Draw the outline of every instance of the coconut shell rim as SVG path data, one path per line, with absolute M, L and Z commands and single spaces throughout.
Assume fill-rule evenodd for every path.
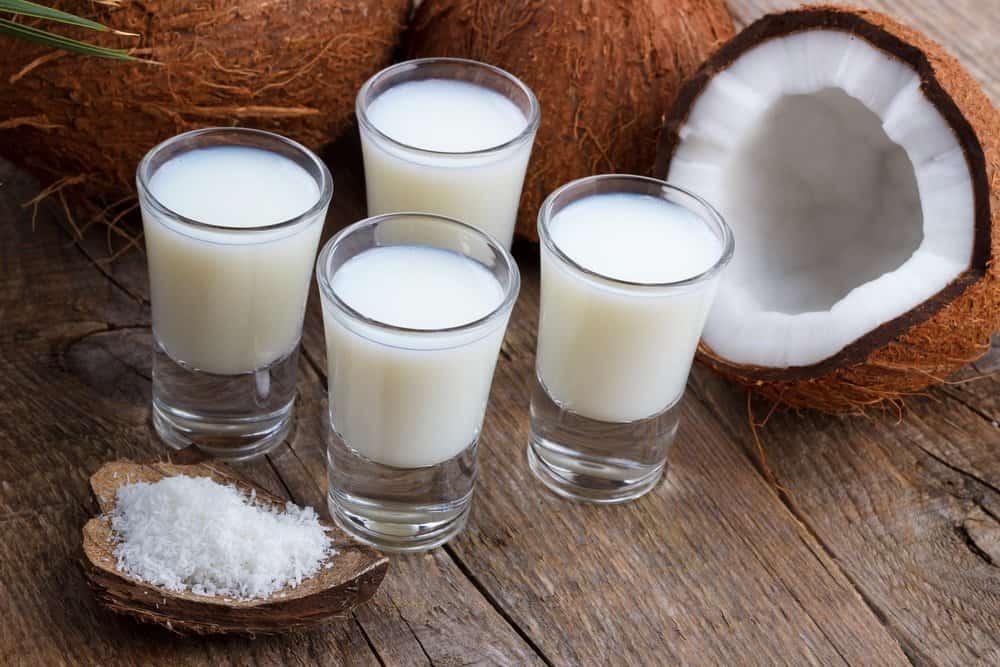
M 973 125 L 960 106 L 941 84 L 928 55 L 934 52 L 945 53 L 943 48 L 929 40 L 927 50 L 910 43 L 885 27 L 897 25 L 894 20 L 882 13 L 848 7 L 810 6 L 765 15 L 752 23 L 717 50 L 682 86 L 661 130 L 654 173 L 657 178 L 666 179 L 674 154 L 681 143 L 680 130 L 703 91 L 715 75 L 725 70 L 742 55 L 765 41 L 809 30 L 839 30 L 862 38 L 891 57 L 901 60 L 914 69 L 920 79 L 922 92 L 954 132 L 970 170 L 974 203 L 974 241 L 968 267 L 934 295 L 893 319 L 887 321 L 846 345 L 839 352 L 813 364 L 798 366 L 770 367 L 732 362 L 717 354 L 702 341 L 698 353 L 714 368 L 748 380 L 772 381 L 807 380 L 823 377 L 836 369 L 863 363 L 875 352 L 893 341 L 902 332 L 929 321 L 943 309 L 988 275 L 992 258 L 993 226 L 986 155 Z M 878 16 L 886 25 L 871 22 L 866 16 Z
M 101 511 L 100 515 L 90 518 L 82 528 L 83 552 L 81 563 L 86 577 L 102 606 L 144 621 L 164 626 L 178 633 L 212 634 L 216 633 L 271 634 L 322 623 L 344 613 L 373 596 L 388 570 L 388 558 L 366 545 L 354 542 L 336 543 L 337 553 L 327 558 L 320 570 L 297 586 L 277 591 L 284 595 L 244 600 L 196 594 L 188 590 L 174 591 L 142 580 L 118 570 L 115 562 L 99 560 L 100 550 L 112 547 L 101 535 L 111 534 L 109 512 L 114 506 L 114 498 L 108 498 L 99 490 L 103 478 L 126 467 L 145 473 L 139 477 L 125 477 L 120 483 L 154 480 L 178 474 L 207 477 L 223 483 L 233 484 L 244 491 L 253 490 L 261 501 L 277 507 L 284 507 L 285 500 L 211 463 L 189 465 L 169 463 L 145 464 L 123 459 L 104 464 L 90 478 L 91 489 Z M 345 547 L 350 548 L 364 565 L 359 569 L 352 570 L 349 576 L 319 588 L 310 589 L 307 583 L 325 575 L 324 566 L 345 557 Z M 330 602 L 325 598 L 336 597 L 343 588 L 353 586 L 366 590 L 343 608 L 326 608 L 321 604 L 309 613 L 299 608 L 311 601 Z M 132 589 L 144 597 L 129 599 L 115 593 L 101 580 L 107 580 Z M 180 604 L 191 615 L 173 616 L 155 601 L 165 599 Z M 334 524 L 320 518 L 322 526 L 338 531 Z M 142 604 L 147 595 L 150 604 Z

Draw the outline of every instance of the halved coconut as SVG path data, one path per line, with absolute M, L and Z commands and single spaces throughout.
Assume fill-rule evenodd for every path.
M 998 174 L 998 113 L 969 74 L 934 42 L 876 12 L 818 6 L 767 16 L 748 27 L 709 59 L 682 90 L 661 135 L 656 174 L 713 202 L 733 228 L 737 249 L 704 332 L 702 355 L 715 368 L 784 403 L 836 411 L 853 410 L 926 387 L 984 352 L 1000 322 L 1000 240 L 997 193 L 989 191 Z

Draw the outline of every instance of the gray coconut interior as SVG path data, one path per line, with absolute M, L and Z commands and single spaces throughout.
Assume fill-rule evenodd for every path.
M 918 248 L 923 238 L 920 198 L 913 166 L 902 147 L 887 137 L 879 117 L 840 89 L 827 88 L 812 94 L 789 95 L 778 100 L 764 115 L 752 135 L 734 153 L 724 176 L 732 201 L 746 203 L 740 214 L 742 260 L 734 263 L 733 272 L 757 295 L 760 308 L 791 314 L 828 309 L 855 288 L 901 266 Z

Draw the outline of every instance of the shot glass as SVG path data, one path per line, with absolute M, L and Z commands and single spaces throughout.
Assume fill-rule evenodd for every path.
M 460 219 L 496 237 L 506 249 L 511 244 L 524 177 L 540 116 L 539 103 L 530 89 L 506 71 L 477 61 L 451 58 L 430 58 L 403 62 L 382 70 L 364 84 L 356 99 L 356 113 L 360 126 L 367 194 L 368 216 L 392 212 L 425 211 Z
M 319 158 L 303 146 L 273 133 L 241 128 L 213 128 L 184 133 L 155 146 L 138 165 L 137 184 L 148 260 L 154 338 L 152 418 L 156 432 L 166 444 L 177 449 L 193 444 L 215 457 L 238 461 L 260 455 L 281 442 L 290 430 L 296 387 L 298 350 L 311 272 L 333 186 L 329 171 Z
M 625 502 L 649 492 L 661 477 L 678 427 L 679 407 L 697 344 L 714 297 L 719 276 L 733 254 L 733 234 L 716 210 L 698 196 L 655 179 L 626 175 L 601 175 L 574 181 L 553 192 L 542 205 L 537 223 L 541 246 L 541 294 L 535 382 L 530 409 L 531 436 L 527 451 L 529 465 L 536 477 L 557 494 L 574 499 L 599 503 Z M 657 279 L 659 263 L 676 274 L 668 282 Z M 559 224 L 560 243 L 553 238 L 553 222 Z M 602 266 L 583 264 L 584 254 Z M 685 275 L 684 262 L 698 267 Z M 643 223 L 630 227 L 623 223 L 641 219 Z M 646 271 L 655 278 L 634 278 Z
M 342 230 L 323 247 L 317 263 L 317 278 L 322 298 L 327 348 L 330 434 L 328 445 L 328 502 L 332 516 L 350 534 L 385 551 L 418 551 L 442 544 L 463 529 L 469 511 L 477 470 L 477 445 L 499 350 L 520 284 L 518 268 L 508 251 L 495 239 L 462 222 L 432 214 L 400 213 L 371 217 Z

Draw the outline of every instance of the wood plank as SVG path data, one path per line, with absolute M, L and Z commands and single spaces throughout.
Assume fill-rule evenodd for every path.
M 962 403 L 991 422 L 1000 422 L 1000 333 L 994 336 L 992 347 L 987 354 L 961 371 L 943 387 L 943 391 Z
M 524 247 L 519 258 L 525 270 L 525 288 L 516 318 L 519 333 L 508 338 L 496 385 L 513 387 L 507 401 L 494 395 L 491 409 L 506 417 L 500 422 L 488 421 L 483 436 L 505 441 L 512 449 L 495 460 L 484 452 L 483 479 L 472 525 L 477 526 L 486 506 L 490 531 L 471 532 L 449 550 L 404 560 L 402 578 L 387 580 L 388 604 L 380 593 L 371 609 L 356 615 L 378 654 L 387 661 L 412 659 L 415 648 L 436 660 L 450 653 L 434 654 L 433 647 L 454 646 L 455 640 L 432 643 L 390 621 L 396 616 L 431 636 L 450 637 L 440 629 L 456 622 L 455 613 L 446 606 L 421 614 L 428 607 L 400 605 L 394 599 L 414 599 L 402 589 L 427 579 L 421 560 L 445 568 L 453 556 L 521 630 L 533 638 L 545 656 L 553 662 L 601 661 L 620 654 L 642 662 L 657 654 L 682 660 L 711 659 L 722 661 L 746 660 L 746 645 L 760 661 L 776 661 L 792 655 L 811 662 L 838 662 L 842 655 L 890 665 L 905 658 L 876 622 L 863 622 L 867 609 L 845 581 L 830 580 L 819 547 L 808 548 L 790 516 L 784 515 L 745 457 L 728 455 L 717 428 L 696 415 L 707 438 L 723 446 L 717 453 L 740 481 L 726 480 L 740 506 L 737 516 L 754 516 L 746 509 L 763 498 L 762 519 L 751 520 L 748 550 L 743 522 L 719 524 L 719 517 L 732 511 L 723 505 L 703 503 L 706 489 L 684 488 L 684 503 L 676 510 L 662 498 L 602 513 L 594 508 L 569 506 L 575 517 L 567 520 L 567 503 L 550 496 L 528 476 L 521 453 L 526 437 L 526 378 L 530 377 L 537 298 L 537 268 L 531 247 Z M 320 502 L 325 473 L 321 447 L 303 436 L 322 419 L 322 408 L 309 407 L 316 397 L 315 384 L 308 400 L 300 400 L 300 425 L 289 451 L 315 483 L 313 503 Z M 553 566 L 578 549 L 577 536 L 596 526 L 610 533 L 603 550 L 573 567 Z M 338 174 L 340 225 L 359 217 L 356 179 L 350 172 Z M 314 293 L 304 337 L 305 346 L 321 370 L 324 362 L 321 322 Z M 634 532 L 641 536 L 637 546 L 626 550 L 619 577 L 607 575 L 608 548 Z M 272 458 L 289 487 L 308 494 L 292 458 L 284 454 Z M 699 472 L 699 485 L 714 478 L 710 467 L 691 449 L 689 465 Z M 589 576 L 604 584 L 600 596 L 579 584 Z M 700 551 L 702 543 L 723 544 L 709 559 Z M 510 532 L 524 530 L 521 549 L 512 548 Z M 356 164 L 349 145 L 341 147 L 343 162 Z M 766 545 L 771 540 L 793 549 L 790 556 Z M 544 516 L 532 517 L 525 505 L 546 507 Z M 123 267 L 115 264 L 116 280 L 129 284 Z M 522 572 L 521 563 L 547 563 L 544 572 L 535 567 Z M 562 540 L 552 540 L 550 523 L 559 526 Z M 670 527 L 676 516 L 692 517 L 677 528 Z M 783 628 L 780 632 L 759 633 L 762 626 Z M 671 531 L 671 539 L 657 538 L 658 529 Z M 858 621 L 842 628 L 841 614 Z M 786 583 L 785 571 L 802 574 Z M 771 518 L 769 509 L 778 509 L 778 518 Z M 138 278 L 130 289 L 141 290 Z M 442 587 L 431 579 L 432 590 Z M 484 480 L 503 479 L 501 485 Z M 481 620 L 472 625 L 490 627 Z
M 808 527 L 832 559 L 846 574 L 913 660 L 929 664 L 1000 664 L 1000 615 L 996 612 L 1000 591 L 1000 562 L 987 554 L 996 554 L 995 541 L 1000 534 L 1000 463 L 995 455 L 1000 442 L 1000 428 L 937 389 L 931 397 L 912 399 L 902 421 L 890 414 L 869 419 L 829 417 L 808 412 L 775 414 L 759 431 L 764 455 L 788 506 Z M 750 455 L 756 456 L 743 395 L 706 370 L 697 369 L 694 378 L 696 388 Z
M 373 601 L 358 610 L 349 623 L 371 653 L 387 664 L 466 664 L 486 659 L 495 664 L 533 664 L 537 659 L 530 647 L 508 626 L 445 553 L 436 551 L 433 558 L 413 557 L 394 558 L 385 582 Z M 129 293 L 146 315 L 142 323 L 134 326 L 115 325 L 110 331 L 101 329 L 74 345 L 64 357 L 89 387 L 106 397 L 127 401 L 141 420 L 148 420 L 151 336 L 148 325 L 148 286 L 145 263 L 141 253 L 132 253 L 100 267 L 109 280 L 120 286 L 114 293 Z M 322 514 L 328 515 L 324 492 L 326 481 L 324 429 L 326 409 L 324 387 L 307 360 L 302 361 L 296 408 L 296 430 L 287 445 L 256 465 L 235 467 L 278 495 L 290 496 L 295 502 L 312 505 Z M 361 182 L 349 171 L 335 169 L 337 194 L 323 239 L 337 228 L 356 220 L 363 205 Z M 107 255 L 101 238 L 91 236 L 82 244 L 92 263 Z M 342 149 L 358 160 L 357 143 L 349 139 Z M 319 304 L 314 285 L 311 303 Z M 158 447 L 154 436 L 149 436 L 152 449 Z M 106 403 L 95 409 L 108 410 Z
M 834 419 L 805 414 L 778 414 L 763 431 L 765 454 L 787 495 L 775 495 L 752 464 L 756 456 L 740 393 L 703 370 L 696 371 L 670 476 L 650 497 L 626 507 L 595 508 L 569 504 L 544 493 L 527 473 L 522 452 L 526 437 L 527 380 L 532 368 L 537 271 L 532 250 L 518 248 L 527 283 L 500 367 L 484 432 L 483 471 L 470 528 L 451 548 L 400 560 L 373 604 L 325 632 L 286 642 L 225 640 L 183 643 L 95 610 L 72 563 L 73 541 L 87 512 L 79 495 L 87 473 L 107 457 L 149 454 L 147 378 L 134 352 L 146 334 L 143 260 L 137 253 L 105 269 L 112 280 L 140 298 L 92 278 L 94 268 L 63 243 L 23 236 L 27 221 L 6 199 L 0 198 L 0 217 L 19 221 L 16 245 L 0 230 L 0 455 L 0 521 L 24 538 L 0 543 L 0 615 L 0 662 L 131 664 L 327 662 L 446 663 L 473 659 L 510 664 L 536 660 L 532 647 L 504 623 L 507 617 L 552 663 L 664 662 L 789 663 L 997 663 L 997 566 L 1000 549 L 995 379 L 949 387 L 913 404 L 903 422 Z M 887 10 L 948 44 L 998 100 L 997 2 L 861 2 Z M 300 421 L 294 440 L 249 474 L 287 488 L 298 501 L 323 504 L 322 392 L 315 377 L 301 384 Z M 338 173 L 337 225 L 357 214 L 358 178 Z M 303 340 L 317 370 L 323 365 L 322 331 L 314 292 Z M 732 0 L 744 20 L 782 3 Z M 356 161 L 349 152 L 331 157 L 336 164 Z M 0 167 L 0 181 L 21 179 Z M 44 396 L 55 386 L 65 394 Z
M 109 384 L 106 397 L 87 382 L 104 382 L 86 374 L 101 364 L 82 364 L 81 354 L 69 365 L 74 346 L 88 343 L 88 336 L 139 327 L 148 320 L 148 309 L 101 276 L 57 227 L 54 218 L 44 219 L 32 232 L 28 213 L 18 206 L 37 191 L 37 186 L 6 163 L 0 163 L 0 179 L 7 193 L 0 200 L 0 218 L 9 221 L 0 228 L 0 316 L 4 325 L 0 329 L 0 520 L 5 538 L 0 546 L 0 664 L 58 665 L 63 664 L 283 664 L 291 660 L 321 664 L 378 664 L 356 624 L 343 620 L 303 637 L 258 639 L 221 638 L 185 643 L 169 633 L 117 617 L 97 607 L 78 566 L 81 527 L 91 512 L 87 477 L 104 461 L 120 457 L 145 458 L 162 451 L 148 434 L 148 384 L 142 397 L 129 392 L 125 399 Z M 243 468 L 245 473 L 274 491 L 281 485 L 265 463 Z M 109 351 L 123 346 L 105 345 Z
M 567 502 L 552 495 L 531 477 L 523 454 L 528 437 L 527 403 L 533 369 L 538 277 L 536 258 L 519 253 L 523 288 L 498 368 L 482 438 L 481 475 L 469 528 L 450 548 L 476 579 L 554 664 L 604 664 L 616 660 L 637 664 L 708 663 L 726 664 L 835 663 L 901 664 L 906 658 L 818 545 L 784 509 L 744 455 L 739 452 L 697 401 L 687 401 L 668 480 L 642 500 L 622 506 L 600 507 Z
M 645 641 L 644 649 L 657 649 L 662 659 L 713 659 L 743 662 L 748 660 L 726 652 L 727 646 L 709 648 L 706 640 L 695 640 L 686 645 L 675 636 L 668 637 L 670 649 L 662 648 L 666 633 L 646 630 L 642 620 L 660 621 L 664 628 L 681 622 L 666 615 L 656 618 L 655 603 L 645 603 L 658 592 L 664 599 L 676 599 L 678 591 L 691 582 L 676 582 L 683 576 L 673 572 L 684 572 L 685 559 L 671 560 L 668 556 L 685 553 L 668 540 L 649 555 L 658 580 L 653 582 L 631 572 L 651 569 L 651 563 L 640 556 L 620 555 L 621 543 L 600 552 L 601 542 L 630 533 L 623 526 L 636 531 L 638 535 L 651 532 L 648 524 L 652 513 L 657 525 L 666 524 L 667 519 L 659 512 L 643 509 L 641 519 L 629 522 L 628 509 L 593 509 L 594 515 L 572 516 L 578 509 L 561 501 L 535 494 L 525 473 L 519 447 L 525 439 L 524 407 L 528 393 L 527 386 L 521 384 L 519 400 L 507 401 L 494 395 L 491 405 L 491 414 L 501 411 L 504 425 L 488 418 L 484 434 L 483 476 L 470 529 L 451 549 L 506 612 L 534 638 L 547 656 L 554 661 L 601 660 L 611 655 L 637 657 L 629 651 Z M 842 618 L 859 618 L 864 623 L 878 623 L 882 615 L 894 612 L 896 604 L 908 604 L 909 600 L 891 599 L 883 606 L 870 611 L 867 589 L 859 584 L 861 598 L 854 598 L 850 591 L 856 583 L 839 571 L 838 562 L 829 556 L 819 541 L 799 536 L 814 558 L 827 570 L 835 583 L 826 585 L 861 608 L 827 617 L 818 616 L 820 628 L 831 623 L 843 632 L 835 640 L 859 651 L 845 654 L 850 660 L 867 663 L 872 661 L 866 642 L 850 636 L 851 629 L 839 627 Z M 691 444 L 686 451 L 682 434 L 681 444 L 674 454 L 675 468 L 668 483 L 676 484 L 681 497 L 692 492 L 685 488 L 682 473 L 687 465 L 696 468 L 704 458 L 726 460 L 724 445 L 695 453 Z M 964 654 L 950 652 L 945 641 L 937 650 L 928 651 L 927 642 L 915 644 L 909 634 L 899 632 L 895 624 L 884 621 L 910 658 L 949 660 Z M 552 543 L 560 544 L 560 529 L 564 527 L 578 539 L 561 545 L 567 551 L 593 547 L 585 536 L 593 533 L 599 564 L 589 564 L 585 558 L 574 562 L 553 554 Z M 706 406 L 689 402 L 686 419 L 700 423 L 707 433 L 695 430 L 703 448 L 721 438 L 713 417 L 706 413 Z M 739 601 L 740 583 L 733 585 L 736 593 L 718 594 L 722 589 L 719 562 L 694 579 L 695 589 L 706 578 L 718 585 L 701 602 L 720 599 L 731 605 L 733 598 Z M 983 545 L 990 545 L 990 516 L 982 509 L 970 512 L 962 524 L 970 534 L 977 533 Z M 987 21 L 976 22 L 977 31 L 963 46 L 980 54 L 995 47 L 992 38 L 985 41 L 975 36 L 990 35 Z M 509 336 L 505 348 L 509 357 L 530 356 L 533 346 L 531 334 L 519 341 L 517 336 Z M 767 565 L 773 560 L 783 563 L 775 576 L 803 571 L 794 559 L 779 553 L 777 559 L 765 550 Z M 503 360 L 498 371 L 497 384 L 523 382 L 530 370 L 530 361 L 518 372 L 505 376 Z M 677 634 L 685 639 L 703 629 L 696 626 L 705 618 L 697 609 L 683 619 L 696 627 Z M 928 30 L 940 39 L 941 22 L 924 20 L 924 15 L 918 13 L 916 21 L 907 21 Z M 746 534 L 766 534 L 774 525 L 755 526 L 739 525 L 740 540 L 746 540 Z M 727 490 L 738 489 L 744 500 L 748 495 L 739 484 L 748 483 L 731 473 L 725 478 Z M 580 582 L 604 582 L 599 597 L 580 592 Z M 810 594 L 818 578 L 810 577 L 808 573 L 788 589 L 805 588 Z M 921 609 L 928 624 L 937 622 L 940 612 L 924 604 Z M 675 513 L 679 516 L 690 516 L 699 506 L 685 507 L 682 502 Z M 692 543 L 714 542 L 715 532 L 691 538 Z M 770 659 L 755 643 L 753 653 L 762 663 Z M 767 611 L 742 609 L 746 618 L 755 619 L 755 614 L 767 615 Z M 896 586 L 908 586 L 910 573 L 900 573 Z M 745 511 L 739 516 L 771 516 L 757 508 L 752 512 Z M 921 552 L 918 545 L 910 556 L 936 557 L 930 552 Z M 314 343 L 309 345 L 316 357 L 322 359 L 322 348 Z M 900 660 L 901 652 L 890 647 L 885 655 Z M 945 559 L 935 565 L 947 573 L 950 560 Z M 735 548 L 728 555 L 728 560 L 744 564 L 743 559 L 734 556 Z M 607 568 L 629 572 L 616 577 L 607 573 Z M 818 606 L 828 605 L 831 594 L 826 591 Z M 526 573 L 522 572 L 525 564 L 541 564 Z M 995 80 L 973 69 L 992 86 Z M 805 609 L 817 598 L 805 596 Z M 968 623 L 974 628 L 984 619 L 976 618 Z M 628 620 L 616 622 L 616 617 L 623 617 L 628 606 Z M 813 428 L 805 428 L 805 437 L 813 436 Z M 488 481 L 493 475 L 503 480 L 492 484 Z M 885 545 L 876 544 L 863 551 L 869 552 Z M 525 318 L 520 312 L 514 319 L 520 324 Z M 726 420 L 739 419 L 736 413 L 726 415 Z M 591 653 L 579 647 L 598 646 Z M 738 541 L 736 545 L 746 550 L 746 543 Z M 630 567 L 613 567 L 623 561 Z M 523 296 L 519 309 L 527 307 Z M 717 504 L 714 511 L 725 516 Z M 663 563 L 667 563 L 670 571 L 665 573 Z M 730 612 L 729 616 L 740 617 L 738 612 Z M 614 598 L 607 603 L 603 596 Z M 803 615 L 800 607 L 794 614 Z M 923 581 L 917 576 L 913 584 Z M 526 264 L 521 254 L 522 269 Z M 740 639 L 738 628 L 734 635 Z
M 469 527 L 447 550 L 523 634 L 529 636 L 545 658 L 555 664 L 605 664 L 612 660 L 649 664 L 675 663 L 770 664 L 779 662 L 901 664 L 906 658 L 851 586 L 769 489 L 745 455 L 736 450 L 703 408 L 689 402 L 670 481 L 639 502 L 619 507 L 591 507 L 557 499 L 532 478 L 526 465 L 528 387 L 532 376 L 538 304 L 538 248 L 524 243 L 514 248 L 522 273 L 522 289 L 503 348 L 483 430 L 480 478 Z M 362 181 L 349 167 L 359 162 L 355 146 L 345 140 L 338 149 L 340 195 L 340 216 L 345 224 L 362 215 L 360 195 L 354 205 L 347 199 Z M 303 346 L 321 374 L 325 371 L 325 347 L 318 299 L 314 293 L 308 307 Z M 314 447 L 299 454 L 322 487 L 322 458 Z

